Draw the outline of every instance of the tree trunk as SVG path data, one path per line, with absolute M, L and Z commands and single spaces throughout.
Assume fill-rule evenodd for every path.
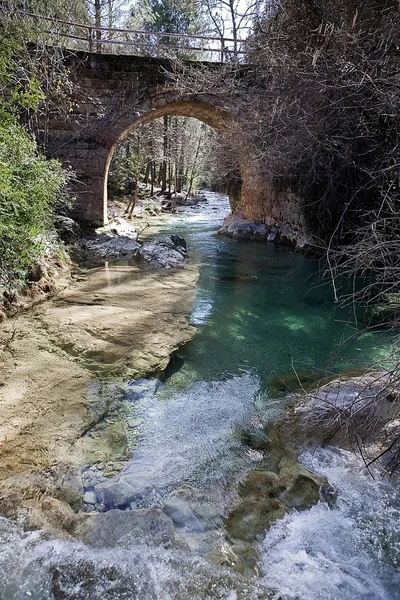
M 96 51 L 100 54 L 102 50 L 100 41 L 101 41 L 102 34 L 100 29 L 101 27 L 101 0 L 95 0 L 94 3 L 95 13 L 95 17 L 96 37 L 96 41 L 97 39 L 96 47 Z

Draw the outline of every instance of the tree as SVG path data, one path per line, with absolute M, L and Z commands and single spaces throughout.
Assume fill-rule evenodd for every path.
M 54 206 L 61 188 L 65 182 L 66 175 L 57 161 L 47 161 L 37 150 L 36 142 L 23 128 L 18 117 L 26 118 L 34 113 L 38 106 L 46 102 L 48 76 L 42 77 L 43 62 L 35 60 L 35 53 L 30 52 L 25 45 L 25 23 L 17 12 L 9 12 L 12 7 L 10 3 L 0 8 L 0 33 L 2 40 L 0 47 L 0 280 L 7 294 L 26 283 L 31 265 L 43 254 L 46 244 L 45 235 L 52 224 Z M 48 71 L 49 65 L 49 56 L 42 55 Z M 29 32 L 32 24 L 26 23 Z
M 186 186 L 186 195 L 190 194 L 198 181 L 207 179 L 208 165 L 206 158 L 209 146 L 206 142 L 210 134 L 208 128 L 197 120 L 191 118 L 166 116 L 134 129 L 119 146 L 110 165 L 109 180 L 109 193 L 111 197 L 129 194 L 132 180 L 143 183 L 150 188 L 151 197 L 157 187 L 166 197 L 171 198 L 174 194 L 182 192 Z
M 254 0 L 244 3 L 240 0 L 205 0 L 204 9 L 207 19 L 210 24 L 209 32 L 219 35 L 220 39 L 227 38 L 232 38 L 233 42 L 232 48 L 225 48 L 228 53 L 232 52 L 234 57 L 236 57 L 242 43 L 248 36 L 254 24 L 261 15 L 264 4 L 264 0 Z
M 203 24 L 198 4 L 195 0 L 147 0 L 143 3 L 138 3 L 132 11 L 132 17 L 137 19 L 137 23 L 144 31 L 156 31 L 162 33 L 199 33 L 202 29 Z M 172 37 L 169 43 L 174 43 Z

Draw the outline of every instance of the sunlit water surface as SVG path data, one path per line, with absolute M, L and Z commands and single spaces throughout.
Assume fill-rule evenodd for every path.
M 209 202 L 160 223 L 159 228 L 185 236 L 192 259 L 200 265 L 198 294 L 190 321 L 199 327 L 196 337 L 179 352 L 163 380 L 128 384 L 123 392 L 131 421 L 135 422 L 134 450 L 132 458 L 115 481 L 117 487 L 129 486 L 137 492 L 130 508 L 163 508 L 171 493 L 179 489 L 191 490 L 201 500 L 195 517 L 192 513 L 177 531 L 177 547 L 154 546 L 151 539 L 122 541 L 118 548 L 90 549 L 82 543 L 50 540 L 37 532 L 23 533 L 16 524 L 1 519 L 0 598 L 6 600 L 32 598 L 36 600 L 58 599 L 229 600 L 273 599 L 288 600 L 394 600 L 400 597 L 400 537 L 398 525 L 400 499 L 395 483 L 372 479 L 364 473 L 359 459 L 346 452 L 328 448 L 302 455 L 303 464 L 323 475 L 339 490 L 338 502 L 332 509 L 322 502 L 305 512 L 292 512 L 272 527 L 259 547 L 258 576 L 245 577 L 225 567 L 215 566 L 209 558 L 226 548 L 223 519 L 237 495 L 237 483 L 250 469 L 262 466 L 263 457 L 242 443 L 242 431 L 256 430 L 280 414 L 284 401 L 273 385 L 277 375 L 313 370 L 325 374 L 381 362 L 387 353 L 388 337 L 365 331 L 354 337 L 354 324 L 346 311 L 335 310 L 329 291 L 318 279 L 316 262 L 285 247 L 228 240 L 215 234 L 227 210 L 226 199 L 210 194 Z

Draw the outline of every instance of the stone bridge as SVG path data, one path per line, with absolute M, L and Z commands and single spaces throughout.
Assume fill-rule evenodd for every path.
M 73 192 L 77 199 L 76 216 L 98 225 L 107 223 L 107 182 L 109 166 L 117 144 L 135 127 L 166 115 L 194 117 L 221 131 L 232 119 L 239 119 L 242 98 L 217 96 L 207 89 L 200 93 L 183 93 L 168 76 L 174 67 L 170 59 L 123 55 L 107 55 L 82 52 L 69 53 L 65 58 L 71 80 L 76 84 L 67 119 L 65 114 L 52 114 L 46 129 L 48 152 L 50 156 L 59 158 L 65 166 L 70 166 L 76 176 L 73 186 Z M 284 238 L 297 243 L 303 243 L 306 229 L 298 201 L 284 185 L 280 187 L 265 179 L 265 171 L 249 156 L 247 163 L 241 165 L 241 189 L 232 189 L 236 217 L 263 223 L 273 230 L 278 230 Z M 207 63 L 211 69 L 221 69 L 221 65 L 217 63 Z M 197 61 L 192 64 L 202 68 L 203 64 Z
M 166 115 L 194 117 L 219 130 L 224 128 L 229 120 L 234 118 L 235 108 L 232 99 L 220 98 L 206 92 L 199 94 L 182 94 L 167 76 L 172 70 L 171 60 L 137 56 L 107 55 L 78 52 L 66 56 L 66 62 L 72 80 L 76 86 L 68 117 L 53 115 L 49 123 L 47 145 L 49 155 L 60 159 L 64 165 L 70 166 L 76 175 L 77 180 L 73 185 L 73 191 L 77 198 L 77 209 L 85 219 L 98 224 L 107 223 L 107 179 L 110 162 L 117 144 L 136 126 Z M 209 68 L 220 68 L 216 63 Z

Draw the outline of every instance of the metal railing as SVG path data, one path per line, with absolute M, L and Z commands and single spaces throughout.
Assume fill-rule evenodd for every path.
M 25 12 L 25 17 L 30 18 L 42 26 L 37 27 L 37 35 L 48 44 L 60 45 L 69 49 L 109 54 L 119 54 L 156 57 L 161 58 L 175 58 L 216 62 L 224 63 L 229 62 L 242 62 L 244 54 L 241 42 L 232 38 L 222 38 L 213 36 L 144 31 L 114 28 L 99 27 L 66 21 Z

